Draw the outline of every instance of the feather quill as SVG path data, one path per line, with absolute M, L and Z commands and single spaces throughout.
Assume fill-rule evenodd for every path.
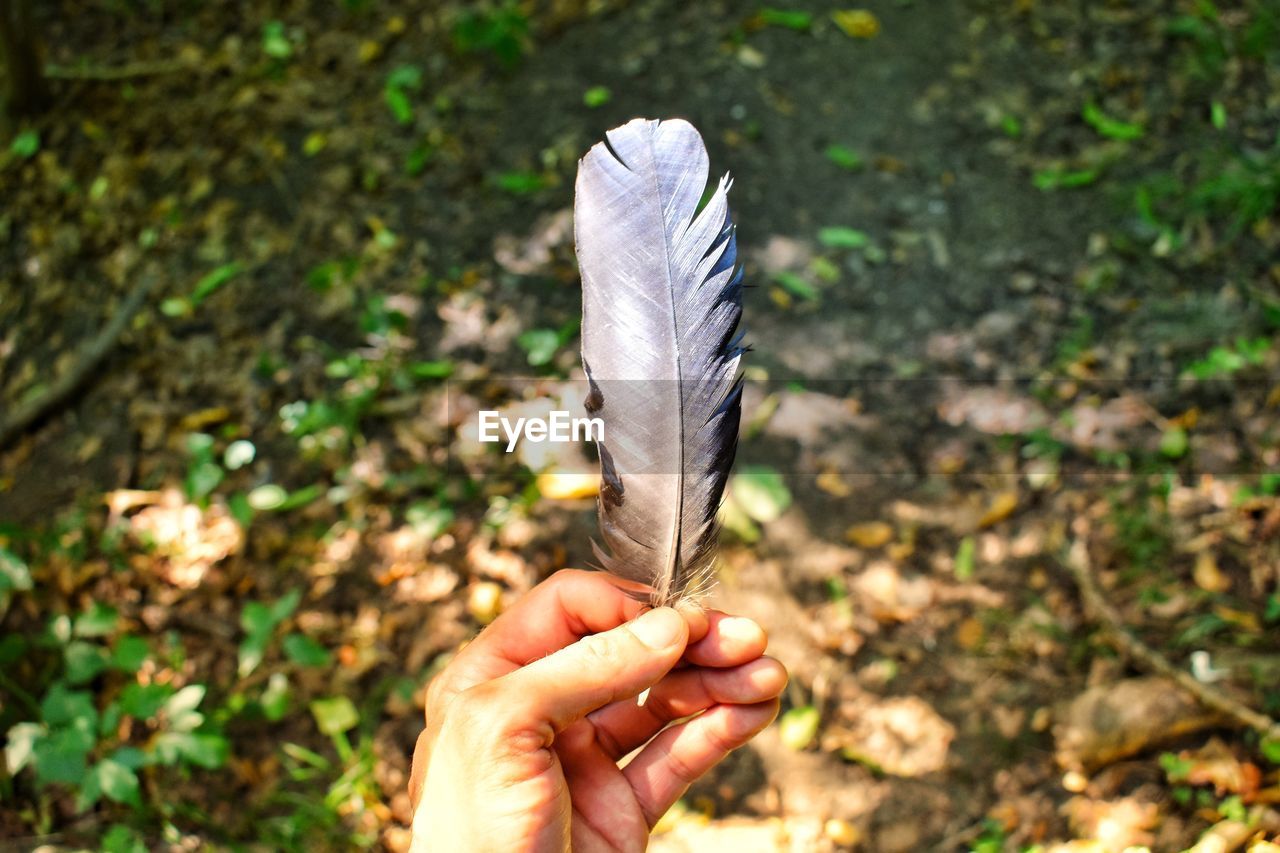
M 730 181 L 726 174 L 701 206 L 708 178 L 708 154 L 699 133 L 684 120 L 636 120 L 609 132 L 579 163 L 575 200 L 575 238 L 583 286 L 582 358 L 590 384 L 587 411 L 604 422 L 603 439 L 598 443 L 602 480 L 598 505 L 603 546 L 595 544 L 596 556 L 604 570 L 648 588 L 650 602 L 658 607 L 697 598 L 710 584 L 719 530 L 715 519 L 736 450 L 741 408 L 741 381 L 738 375 L 741 347 L 742 279 L 727 198 Z

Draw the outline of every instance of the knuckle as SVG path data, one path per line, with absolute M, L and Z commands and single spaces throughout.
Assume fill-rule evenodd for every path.
M 616 664 L 619 659 L 621 650 L 619 637 L 611 632 L 587 636 L 578 641 L 580 659 L 583 664 L 592 666 Z

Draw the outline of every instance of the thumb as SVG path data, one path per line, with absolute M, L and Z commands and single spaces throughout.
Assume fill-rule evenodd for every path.
M 557 732 L 600 707 L 638 694 L 658 681 L 678 662 L 688 641 L 689 629 L 686 621 L 674 608 L 664 607 L 648 611 L 636 619 L 606 632 L 591 635 L 501 678 L 505 690 L 525 712 L 527 722 L 549 723 Z

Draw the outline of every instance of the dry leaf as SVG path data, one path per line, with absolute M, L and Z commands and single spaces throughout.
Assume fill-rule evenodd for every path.
M 1230 588 L 1230 581 L 1220 570 L 1212 552 L 1204 551 L 1197 555 L 1193 576 L 1196 585 L 1206 591 L 1219 593 L 1224 592 Z
M 981 642 L 984 635 L 984 629 L 982 624 L 978 619 L 969 618 L 960 623 L 956 631 L 956 641 L 964 650 L 974 650 Z
M 852 525 L 846 530 L 846 539 L 860 548 L 870 549 L 882 547 L 892 539 L 894 531 L 892 526 L 881 520 Z
M 839 472 L 828 467 L 822 471 L 816 479 L 816 484 L 820 490 L 835 497 L 841 498 L 849 496 L 852 492 L 852 488 Z
M 989 527 L 1009 517 L 1016 509 L 1018 505 L 1018 495 L 1016 491 L 1008 491 L 997 494 L 992 500 L 988 508 L 978 521 L 978 528 L 984 528 Z
M 832 13 L 832 18 L 838 27 L 851 38 L 868 39 L 875 37 L 880 32 L 880 24 L 877 17 L 870 11 L 863 9 L 851 9 L 847 10 L 838 10 Z

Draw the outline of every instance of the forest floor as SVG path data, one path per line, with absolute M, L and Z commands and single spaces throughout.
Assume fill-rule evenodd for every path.
M 656 850 L 1182 850 L 1211 829 L 1233 849 L 1280 831 L 1280 741 L 1193 702 L 1098 622 L 1105 607 L 1177 671 L 1261 716 L 1280 717 L 1280 61 L 1280 7 L 1272 0 L 1241 3 L 878 0 L 859 11 L 821 0 L 768 9 L 726 2 L 549 0 L 526 6 L 295 2 L 274 7 L 110 2 L 42 12 L 58 104 L 49 114 L 7 130 L 0 166 L 0 413 L 42 394 L 142 280 L 158 291 L 75 395 L 0 449 L 0 714 L 12 775 L 0 777 L 0 846 L 333 849 L 406 846 L 408 764 L 429 676 L 503 607 L 556 569 L 589 561 L 595 492 L 558 471 L 590 470 L 585 458 L 487 455 L 459 443 L 468 412 L 572 397 L 580 305 L 570 218 L 575 162 L 608 129 L 635 117 L 687 117 L 707 138 L 714 173 L 727 170 L 747 280 L 748 384 L 716 606 L 757 618 L 792 675 L 781 720 L 696 786 L 660 827 Z M 1103 608 L 1085 608 L 1080 582 L 1099 586 Z

